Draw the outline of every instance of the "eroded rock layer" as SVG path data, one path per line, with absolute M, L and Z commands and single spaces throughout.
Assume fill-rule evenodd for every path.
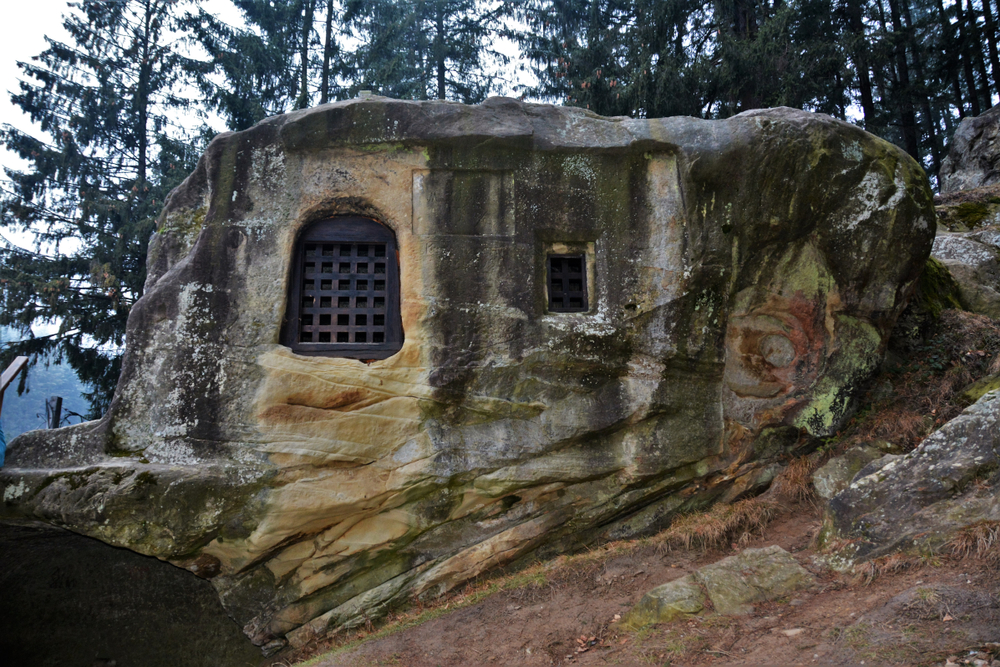
M 931 195 L 923 171 L 900 150 L 846 123 L 786 108 L 746 113 L 727 120 L 602 118 L 584 111 L 492 99 L 478 107 L 373 99 L 329 105 L 267 120 L 245 132 L 218 136 L 190 178 L 170 196 L 150 249 L 146 292 L 130 314 L 126 358 L 114 403 L 104 420 L 65 429 L 26 434 L 13 443 L 2 477 L 5 516 L 36 518 L 179 564 L 212 581 L 226 609 L 257 645 L 304 642 L 319 631 L 373 617 L 394 601 L 443 592 L 495 566 L 663 526 L 672 514 L 767 485 L 785 455 L 809 438 L 830 435 L 849 416 L 856 392 L 880 362 L 886 337 L 930 251 L 934 230 Z M 338 216 L 368 217 L 392 231 L 398 250 L 402 348 L 387 358 L 369 361 L 298 353 L 281 344 L 298 236 L 312 222 Z M 586 263 L 586 300 L 579 312 L 554 312 L 546 296 L 552 257 L 569 254 Z

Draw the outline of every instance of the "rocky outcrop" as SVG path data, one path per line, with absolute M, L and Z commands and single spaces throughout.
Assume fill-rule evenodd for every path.
M 721 615 L 745 615 L 753 612 L 753 604 L 776 599 L 813 585 L 815 578 L 781 547 L 774 545 L 764 548 L 747 550 L 701 568 L 694 573 L 659 586 L 646 593 L 621 621 L 623 626 L 633 629 L 702 613 L 710 609 Z
M 870 559 L 905 549 L 927 550 L 941 545 L 955 530 L 976 522 L 1000 520 L 1000 391 L 992 391 L 928 437 L 914 450 L 903 456 L 887 456 L 872 462 L 857 474 L 850 485 L 829 501 L 824 540 L 830 543 L 843 542 L 841 557 L 849 561 Z
M 979 116 L 964 118 L 953 136 L 947 157 L 943 160 L 939 176 L 941 193 L 948 193 L 973 189 L 1000 183 L 1000 142 L 997 137 L 1000 132 L 1000 106 L 996 106 Z
M 989 228 L 965 233 L 941 233 L 935 238 L 932 255 L 946 266 L 957 284 L 959 299 L 966 310 L 985 315 L 994 319 L 1000 319 L 1000 231 Z
M 1000 184 L 969 190 L 962 190 L 946 194 L 935 195 L 935 211 L 939 227 L 942 231 L 965 232 L 992 228 L 995 232 L 1000 226 Z
M 131 310 L 122 374 L 110 412 L 99 422 L 25 435 L 13 442 L 1 478 L 4 517 L 38 519 L 172 562 L 211 580 L 225 607 L 257 645 L 301 644 L 325 629 L 360 623 L 400 600 L 441 593 L 495 566 L 661 527 L 674 514 L 765 485 L 786 455 L 812 438 L 833 434 L 851 413 L 858 390 L 880 363 L 885 341 L 929 253 L 934 230 L 930 191 L 922 169 L 900 150 L 844 122 L 788 109 L 749 112 L 726 120 L 603 118 L 581 110 L 493 99 L 479 106 L 372 99 L 328 105 L 267 120 L 252 129 L 215 138 L 194 173 L 170 196 L 150 248 L 145 295 Z M 398 250 L 401 349 L 374 359 L 299 354 L 281 343 L 300 233 L 312 222 L 338 216 L 366 217 L 389 230 Z M 587 300 L 578 312 L 553 312 L 547 299 L 548 257 L 570 254 L 587 266 Z
M 830 499 L 848 486 L 859 472 L 868 464 L 887 455 L 894 455 L 888 451 L 891 447 L 880 448 L 877 444 L 889 445 L 889 443 L 874 443 L 854 447 L 838 456 L 833 457 L 813 473 L 812 483 L 817 495 L 823 499 Z

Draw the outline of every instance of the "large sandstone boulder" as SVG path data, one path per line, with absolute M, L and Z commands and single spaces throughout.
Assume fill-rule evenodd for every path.
M 887 456 L 871 462 L 856 475 L 850 485 L 829 501 L 824 539 L 834 544 L 845 544 L 840 555 L 847 563 L 879 557 L 900 550 L 913 549 L 924 551 L 938 547 L 958 529 L 983 520 L 1000 521 L 1000 389 L 986 394 L 957 417 L 926 438 L 917 448 L 903 456 Z
M 1000 183 L 1000 141 L 997 136 L 1000 132 L 1000 104 L 979 116 L 964 118 L 953 136 L 947 157 L 943 160 L 939 176 L 941 193 L 948 193 L 973 189 Z
M 928 255 L 934 232 L 931 196 L 923 170 L 900 150 L 846 123 L 789 109 L 748 112 L 727 120 L 602 118 L 584 111 L 493 99 L 479 106 L 373 99 L 328 105 L 267 120 L 250 130 L 216 137 L 193 175 L 170 196 L 150 248 L 145 296 L 131 310 L 122 374 L 111 410 L 101 421 L 22 436 L 13 442 L 1 478 L 4 517 L 41 520 L 172 562 L 211 580 L 227 610 L 257 645 L 301 644 L 320 630 L 359 623 L 412 596 L 438 594 L 501 564 L 663 526 L 674 513 L 765 484 L 788 452 L 814 436 L 832 435 L 850 414 L 857 392 L 880 362 L 885 341 Z M 361 359 L 294 352 L 282 320 L 299 310 L 300 235 L 315 221 L 352 215 L 396 246 L 389 273 L 398 269 L 400 346 Z M 556 312 L 546 290 L 567 255 L 587 270 L 577 312 Z

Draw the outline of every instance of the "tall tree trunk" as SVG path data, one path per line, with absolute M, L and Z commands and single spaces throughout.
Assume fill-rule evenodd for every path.
M 919 161 L 919 151 L 915 111 L 910 83 L 909 66 L 907 62 L 905 48 L 905 34 L 901 20 L 899 5 L 900 0 L 888 0 L 894 33 L 894 48 L 897 73 L 899 84 L 898 99 L 901 127 L 905 149 L 913 157 Z
M 891 91 L 898 86 L 894 65 L 890 62 L 879 62 L 872 70 L 875 89 L 877 90 L 880 103 L 880 107 L 883 111 L 889 107 L 891 102 Z M 882 0 L 876 0 L 874 4 L 877 11 L 877 18 L 880 30 L 878 37 L 882 42 L 886 42 L 890 39 Z
M 300 41 L 300 72 L 299 93 L 295 105 L 295 109 L 303 109 L 309 106 L 308 76 L 309 68 L 309 45 L 311 36 L 316 0 L 304 0 L 303 7 L 304 11 Z
M 754 40 L 758 31 L 756 11 L 757 5 L 753 0 L 735 0 L 734 6 L 735 10 L 734 22 L 737 39 L 748 41 Z M 740 112 L 761 107 L 762 105 L 756 82 L 752 80 L 745 80 L 740 87 Z
M 985 63 L 983 43 L 981 38 L 977 20 L 977 15 L 972 4 L 972 0 L 967 0 L 967 8 L 966 15 L 969 25 L 969 32 L 971 40 L 970 49 L 973 55 L 974 61 L 979 74 L 980 82 L 979 93 L 988 110 L 992 105 L 992 95 L 989 88 L 989 76 L 986 69 Z
M 332 36 L 333 14 L 333 0 L 327 0 L 325 23 L 325 31 L 324 48 L 321 81 L 321 95 L 320 104 L 326 104 L 329 100 L 330 68 L 334 45 Z
M 988 46 L 993 85 L 993 89 L 1000 95 L 1000 56 L 998 56 L 998 51 L 996 35 L 996 26 L 992 10 L 990 6 L 990 0 L 982 0 L 983 13 L 985 22 L 985 36 Z
M 971 108 L 972 116 L 980 116 L 981 110 L 977 86 L 975 79 L 973 62 L 970 50 L 970 42 L 966 25 L 966 18 L 960 0 L 954 6 L 956 14 L 959 36 L 959 48 L 966 82 L 966 86 Z
M 146 183 L 148 167 L 148 133 L 149 87 L 151 72 L 153 64 L 150 51 L 152 25 L 156 8 L 152 6 L 150 0 L 146 0 L 144 6 L 143 29 L 139 68 L 139 74 L 135 100 L 137 114 L 136 119 L 136 131 L 138 143 L 137 152 L 137 178 L 138 196 L 141 200 Z
M 875 119 L 875 110 L 867 55 L 865 51 L 866 45 L 860 0 L 847 0 L 848 27 L 854 38 L 852 56 L 859 79 L 859 84 L 865 128 L 871 128 Z
M 924 72 L 920 49 L 916 39 L 908 0 L 901 0 L 902 15 L 907 34 L 907 41 L 912 55 L 915 74 L 918 81 L 919 90 L 918 95 L 924 116 L 928 141 L 935 173 L 940 172 L 940 148 L 938 144 L 937 129 L 937 121 L 930 101 L 931 97 L 928 93 L 928 87 Z
M 446 98 L 446 54 L 444 12 L 443 0 L 438 0 L 435 4 L 435 26 L 436 30 L 434 50 L 434 55 L 436 64 L 437 86 L 437 97 L 442 100 Z
M 937 0 L 937 7 L 942 36 L 942 44 L 947 57 L 945 66 L 954 99 L 954 104 L 958 110 L 960 119 L 966 115 L 966 110 L 961 89 L 959 74 L 959 48 L 956 44 L 955 32 L 944 7 L 943 0 Z

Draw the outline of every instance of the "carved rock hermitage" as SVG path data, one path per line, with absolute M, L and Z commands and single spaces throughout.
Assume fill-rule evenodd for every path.
M 266 120 L 250 130 L 217 136 L 194 172 L 168 199 L 150 248 L 145 293 L 131 311 L 122 374 L 111 410 L 100 421 L 18 437 L 1 474 L 4 519 L 37 519 L 180 565 L 211 581 L 226 608 L 257 646 L 299 645 L 327 628 L 355 624 L 415 595 L 436 595 L 497 566 L 662 527 L 676 514 L 767 485 L 788 452 L 835 431 L 850 414 L 855 396 L 881 360 L 885 341 L 930 251 L 935 231 L 931 195 L 923 170 L 899 149 L 841 121 L 789 109 L 748 112 L 726 120 L 603 118 L 582 110 L 491 99 L 479 106 L 375 98 L 327 105 Z

